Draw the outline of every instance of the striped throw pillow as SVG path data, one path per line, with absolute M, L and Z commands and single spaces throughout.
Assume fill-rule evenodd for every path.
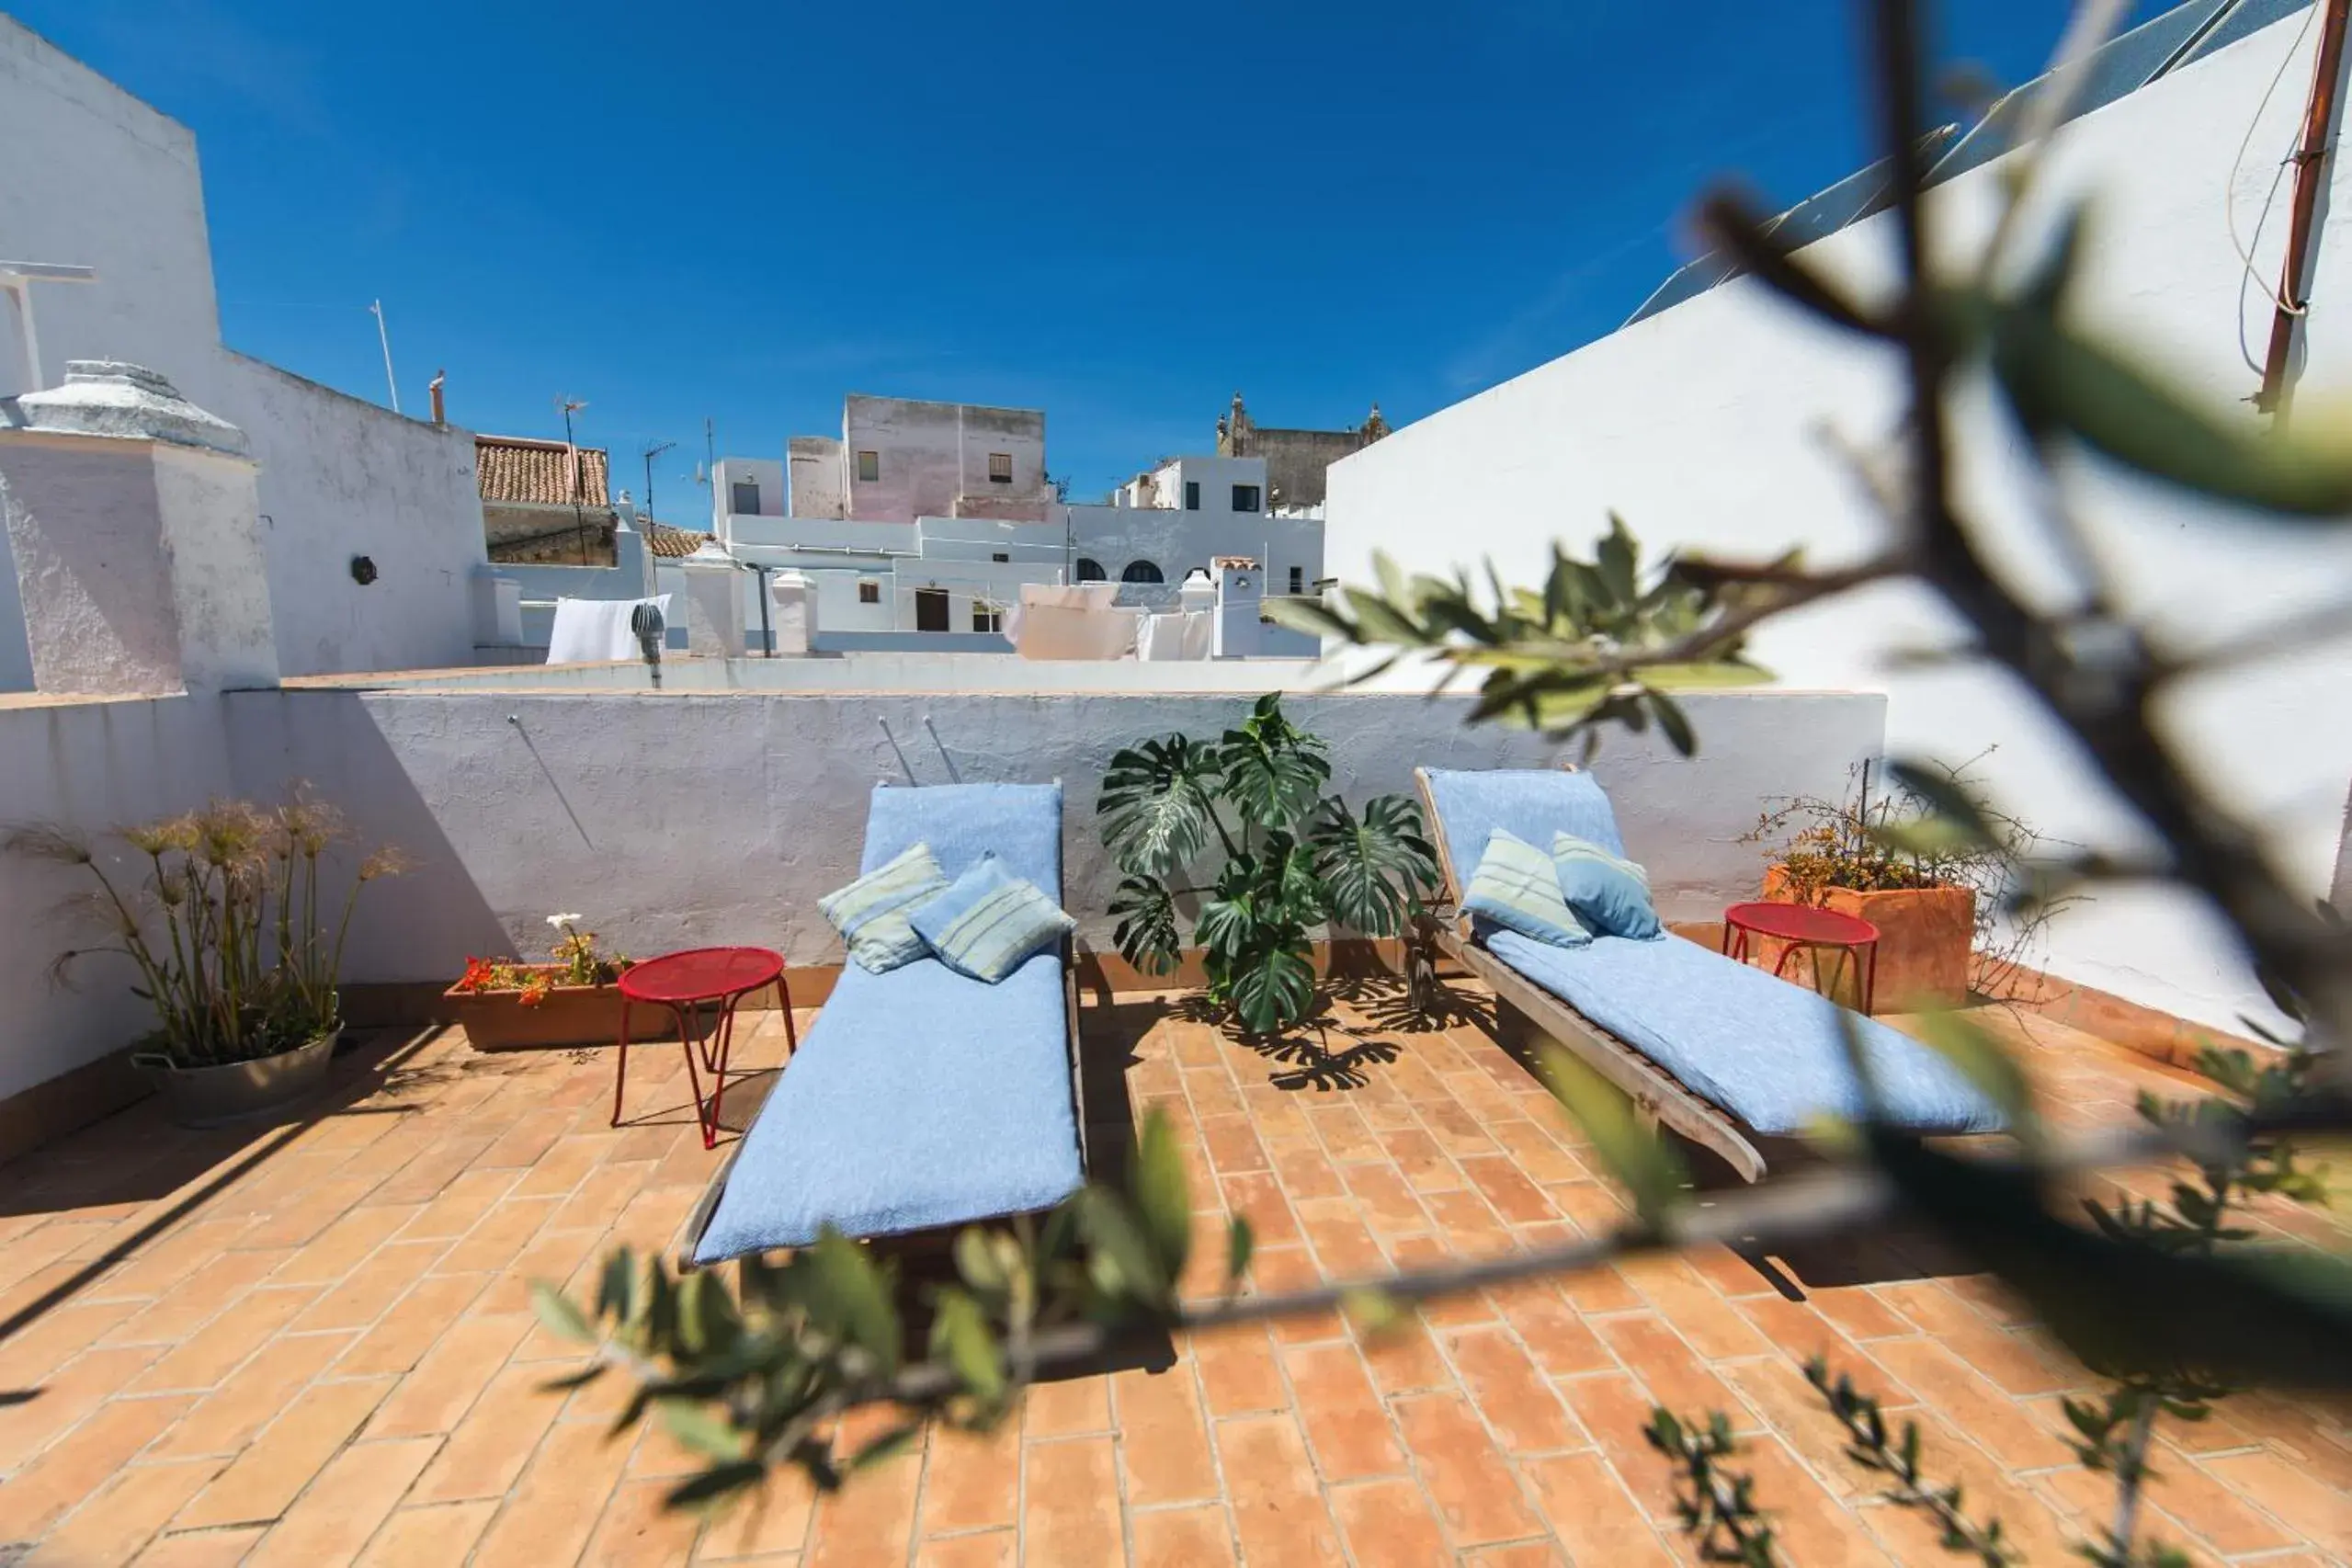
M 871 972 L 884 972 L 926 955 L 927 949 L 906 918 L 911 907 L 945 891 L 950 884 L 927 845 L 916 844 L 880 868 L 819 900 L 820 910 L 844 938 L 852 960 Z
M 1645 940 L 1663 935 L 1663 928 L 1653 903 L 1645 869 L 1638 864 L 1613 855 L 1589 841 L 1562 832 L 1553 838 L 1552 854 L 1559 889 L 1571 909 L 1586 926 L 1598 933 Z
M 952 970 L 992 984 L 1001 982 L 1030 956 L 1054 943 L 1074 927 L 1075 923 L 1034 884 L 1007 874 L 994 856 L 986 856 L 959 877 L 952 885 L 908 913 L 912 926 L 930 949 Z
M 1541 942 L 1563 948 L 1589 943 L 1591 934 L 1580 924 L 1562 896 L 1551 856 L 1504 830 L 1495 829 L 1466 888 L 1461 908 L 1474 915 Z

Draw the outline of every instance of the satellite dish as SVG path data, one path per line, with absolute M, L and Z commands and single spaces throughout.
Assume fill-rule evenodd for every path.
M 708 484 L 708 476 L 704 463 L 698 461 L 695 466 L 694 472 L 694 480 L 697 484 Z

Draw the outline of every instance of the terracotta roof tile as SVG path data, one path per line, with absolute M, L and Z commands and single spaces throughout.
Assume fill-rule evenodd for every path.
M 607 452 L 601 449 L 568 447 L 564 442 L 506 437 L 476 436 L 478 492 L 484 501 L 511 504 L 568 505 L 574 500 L 574 460 L 576 456 L 577 499 L 585 506 L 601 508 L 609 506 Z
M 653 552 L 657 558 L 673 559 L 683 558 L 691 554 L 712 537 L 709 534 L 687 531 L 653 522 L 648 529 L 648 540 Z

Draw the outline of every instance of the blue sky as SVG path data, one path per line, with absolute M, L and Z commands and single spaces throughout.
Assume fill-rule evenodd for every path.
M 1865 162 L 1849 1 L 1400 5 L 1386 0 L 1200 7 L 899 5 L 334 6 L 266 0 L 3 0 L 29 26 L 195 130 L 202 154 L 224 335 L 233 346 L 363 397 L 386 390 L 369 300 L 383 299 L 404 405 L 419 412 L 433 369 L 447 368 L 452 420 L 485 431 L 560 436 L 559 393 L 587 401 L 578 426 L 639 487 L 647 440 L 679 442 L 655 472 L 662 515 L 678 517 L 709 415 L 722 454 L 776 455 L 788 433 L 836 431 L 846 391 L 1046 408 L 1051 467 L 1090 497 L 1159 455 L 1203 449 L 1236 387 L 1265 425 L 1342 426 L 1379 400 L 1392 424 L 1408 422 L 1608 332 L 1689 252 L 1681 215 L 1709 175 L 1733 174 L 1784 206 Z M 2035 72 L 2063 20 L 2062 0 L 1955 0 L 1943 47 L 2009 85 Z

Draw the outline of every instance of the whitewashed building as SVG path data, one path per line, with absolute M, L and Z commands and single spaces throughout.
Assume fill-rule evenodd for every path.
M 8 149 L 0 191 L 0 261 L 94 272 L 88 282 L 35 281 L 0 290 L 0 398 L 61 385 L 67 360 L 130 360 L 164 375 L 187 399 L 240 427 L 257 468 L 262 547 L 279 666 L 287 676 L 467 665 L 477 657 L 473 580 L 486 564 L 472 434 L 446 424 L 409 418 L 238 353 L 222 340 L 197 143 L 190 131 L 0 14 L 0 143 Z M 15 574 L 0 560 L 0 692 L 33 684 Z M 361 301 L 353 301 L 353 331 L 370 331 Z
M 1492 559 L 1506 582 L 1539 582 L 1556 538 L 1581 554 L 1617 510 L 1650 550 L 1758 559 L 1801 545 L 1815 567 L 1855 562 L 1884 543 L 1886 528 L 1822 432 L 1869 442 L 1887 435 L 1902 399 L 1895 360 L 1707 259 L 1684 269 L 1621 330 L 1392 434 L 1330 469 L 1328 506 L 1342 582 L 1369 582 L 1375 551 L 1427 573 Z M 2132 343 L 2219 406 L 2244 405 L 2258 385 L 2287 233 L 2290 168 L 2320 30 L 2295 0 L 2250 0 L 2233 8 L 2187 5 L 2114 41 L 2085 70 L 2085 111 L 2060 132 L 2028 233 L 2087 198 L 2082 270 L 2069 304 L 2089 328 Z M 2050 838 L 2087 846 L 2130 846 L 2131 821 L 2008 678 L 1980 666 L 1904 665 L 1896 655 L 1952 633 L 1951 615 L 1924 589 L 1892 584 L 1771 623 L 1753 649 L 1786 687 L 1885 691 L 1890 752 L 1967 761 L 2000 803 Z M 2177 645 L 2196 645 L 2279 614 L 2352 594 L 2352 535 L 2223 525 L 2214 508 L 2088 463 L 2067 474 L 2070 498 L 2127 591 L 2119 609 Z M 2238 669 L 2177 689 L 2166 718 L 2202 738 L 2210 773 L 2311 894 L 2352 898 L 2352 862 L 2338 868 L 2352 762 L 2352 647 L 2338 640 L 2288 662 Z M 2060 976 L 2225 1029 L 2275 1016 L 2217 918 L 2179 894 L 2117 887 L 2060 917 L 2045 967 Z M 2352 163 L 2333 155 L 2301 352 L 2301 406 L 2352 392 Z M 1818 236 L 1800 253 L 1810 265 L 1867 290 L 1890 275 L 1896 244 L 1880 182 L 1863 174 L 1792 211 L 1778 233 Z M 1956 403 L 1962 494 L 1988 518 L 2036 516 L 2024 448 L 1991 397 L 1977 388 Z M 2002 172 L 1997 125 L 1945 142 L 1931 200 L 1941 237 L 1961 256 L 1988 233 Z M 2011 532 L 2004 556 L 2025 561 L 2030 540 Z

